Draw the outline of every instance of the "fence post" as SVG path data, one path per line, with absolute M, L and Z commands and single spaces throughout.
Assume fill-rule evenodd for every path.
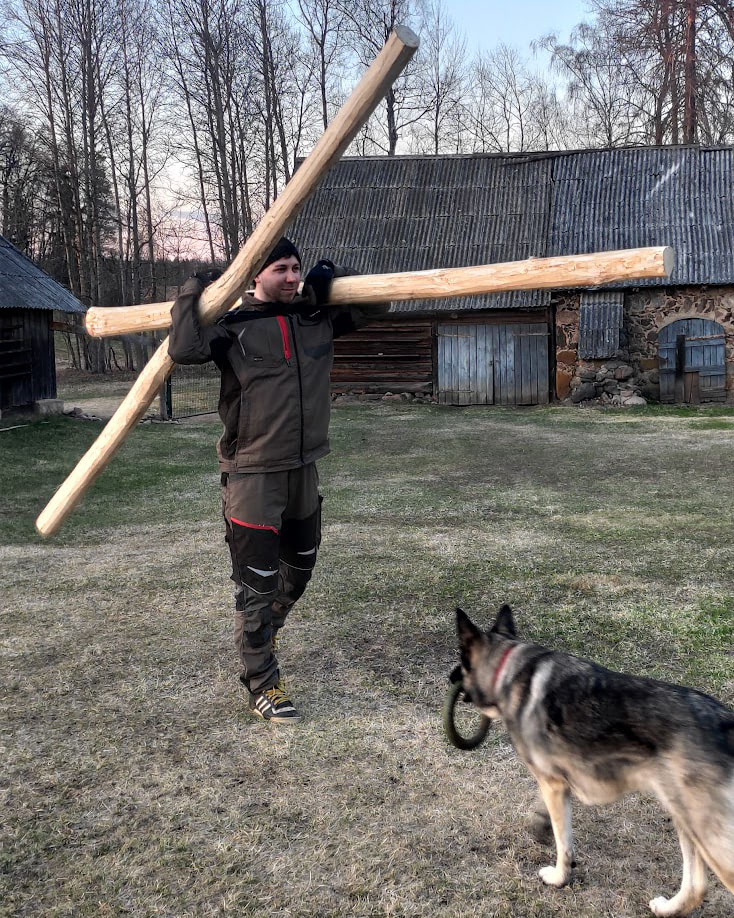
M 159 397 L 160 411 L 160 416 L 161 420 L 166 421 L 172 420 L 172 393 L 171 376 L 169 376 L 164 382 L 160 389 Z

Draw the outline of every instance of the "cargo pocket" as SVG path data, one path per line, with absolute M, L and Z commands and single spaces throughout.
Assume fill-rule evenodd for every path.
M 268 368 L 276 367 L 285 362 L 287 348 L 284 343 L 283 332 L 276 318 L 268 317 L 247 322 L 237 336 L 239 347 L 247 366 L 255 370 L 259 367 Z

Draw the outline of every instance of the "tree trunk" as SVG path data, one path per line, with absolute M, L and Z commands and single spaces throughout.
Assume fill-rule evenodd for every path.
M 192 105 L 192 98 L 184 70 L 183 63 L 177 38 L 177 29 L 171 15 L 171 31 L 173 38 L 174 62 L 179 78 L 191 130 L 196 163 L 200 197 L 206 230 L 211 262 L 215 262 L 215 256 L 212 230 L 207 201 L 206 187 L 201 148 Z
M 683 131 L 683 142 L 692 144 L 696 142 L 697 124 L 696 112 L 697 92 L 696 43 L 696 20 L 698 0 L 687 0 L 687 15 L 684 50 L 684 108 Z

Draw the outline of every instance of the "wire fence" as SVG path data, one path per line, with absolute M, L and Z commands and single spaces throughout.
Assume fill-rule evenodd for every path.
M 220 372 L 214 363 L 204 365 L 176 366 L 168 381 L 166 392 L 168 417 L 177 419 L 212 413 L 216 412 L 219 398 Z

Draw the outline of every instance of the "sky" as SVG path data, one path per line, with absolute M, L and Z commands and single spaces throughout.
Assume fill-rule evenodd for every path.
M 567 40 L 573 27 L 585 18 L 590 19 L 587 8 L 587 0 L 446 0 L 445 8 L 457 27 L 466 35 L 468 49 L 483 48 L 490 49 L 502 43 L 512 46 L 529 55 L 529 42 L 551 32 L 556 32 L 561 40 Z

